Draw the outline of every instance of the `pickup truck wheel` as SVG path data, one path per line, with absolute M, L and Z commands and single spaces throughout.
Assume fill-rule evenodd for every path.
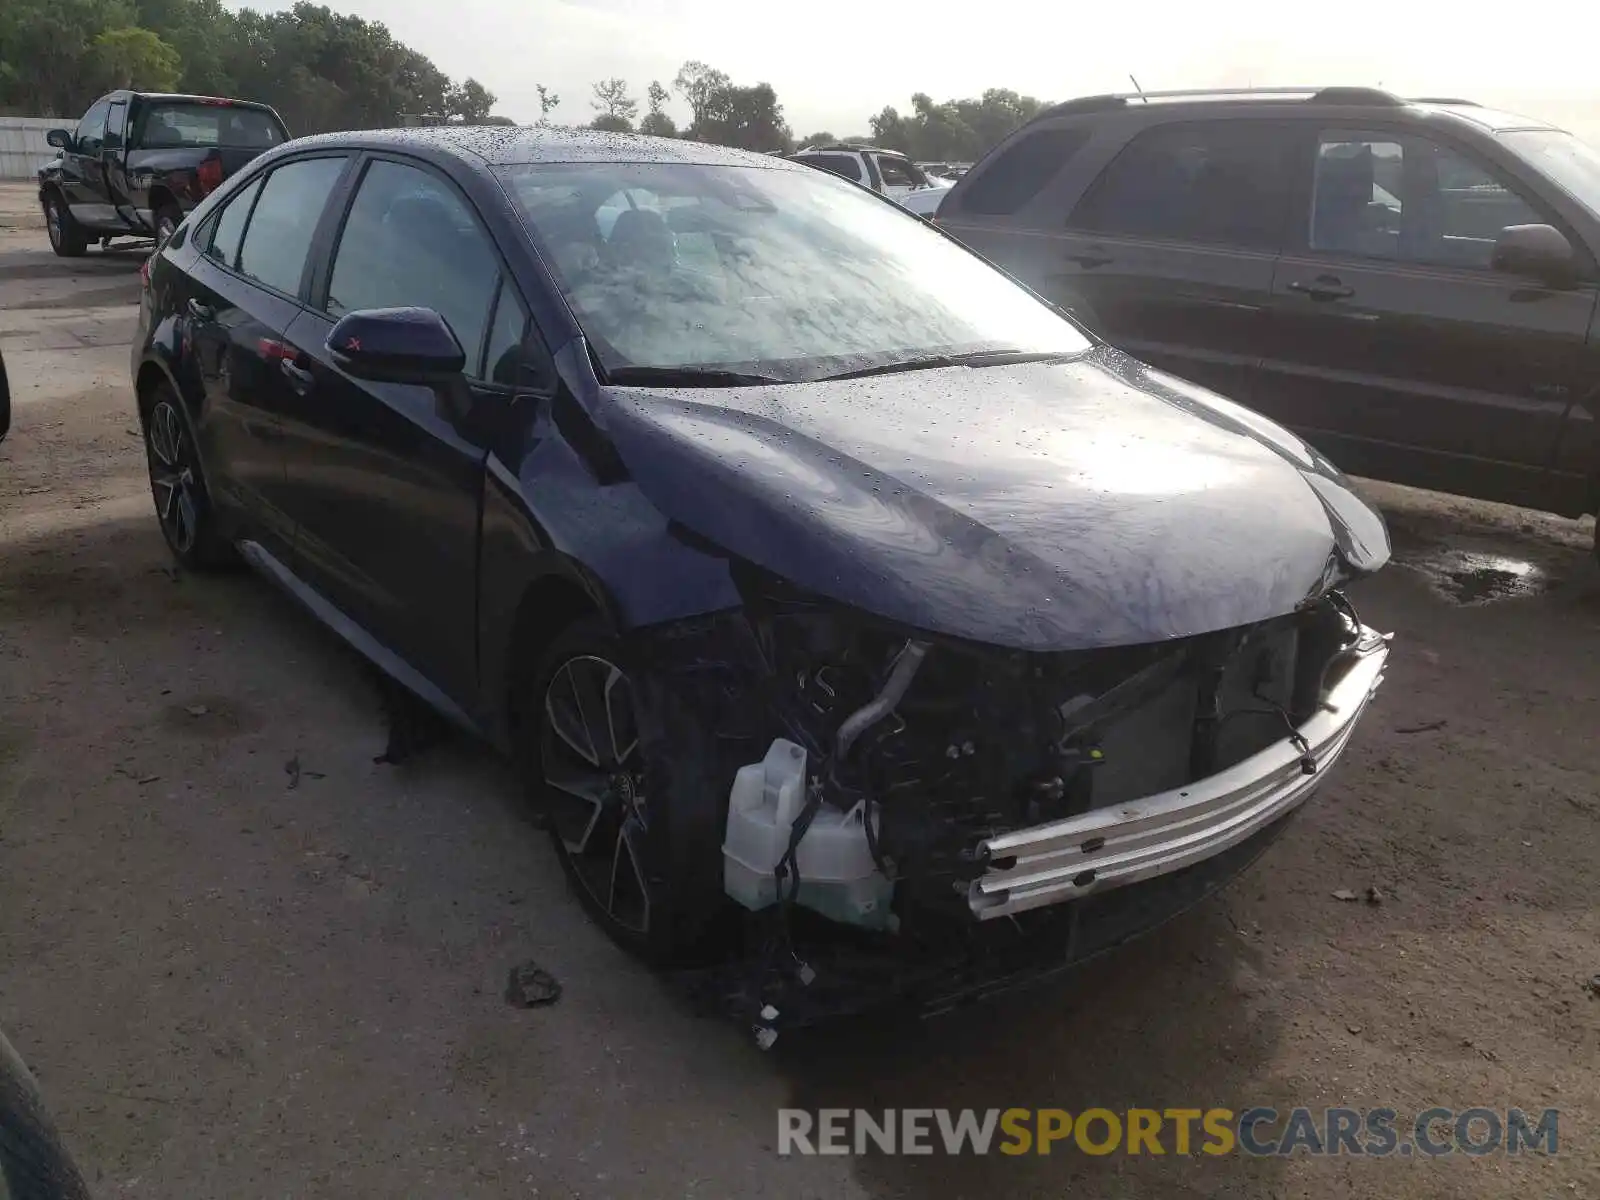
M 233 564 L 236 556 L 230 543 L 220 533 L 201 469 L 192 428 L 175 393 L 165 384 L 157 388 L 144 425 L 148 470 L 157 517 L 170 551 L 183 567 L 206 572 Z
M 53 193 L 44 198 L 43 207 L 50 241 L 55 254 L 62 257 L 79 257 L 85 254 L 88 243 L 87 235 L 73 219 L 69 210 L 59 195 Z
M 159 249 L 172 235 L 183 218 L 181 212 L 171 202 L 162 204 L 156 211 L 154 218 L 156 238 L 156 248 Z
M 614 942 L 659 968 L 715 958 L 725 943 L 729 903 L 721 889 L 720 833 L 689 817 L 710 786 L 697 745 L 710 739 L 693 735 L 650 738 L 641 727 L 639 697 L 621 644 L 603 620 L 588 616 L 554 637 L 518 693 L 515 741 L 519 768 L 530 795 L 544 813 L 555 852 L 583 907 Z

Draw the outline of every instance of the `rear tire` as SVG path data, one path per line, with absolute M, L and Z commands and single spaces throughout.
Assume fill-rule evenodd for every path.
M 181 401 L 169 385 L 162 383 L 152 391 L 144 421 L 145 445 L 153 499 L 161 531 L 171 553 L 184 568 L 200 572 L 215 571 L 232 565 L 238 560 L 232 544 L 221 534 L 199 459 L 195 435 Z
M 52 249 L 57 256 L 72 258 L 84 256 L 88 245 L 88 235 L 75 221 L 59 193 L 52 192 L 43 200 L 43 208 Z
M 169 202 L 165 202 L 155 210 L 154 218 L 156 250 L 159 250 L 172 235 L 184 216 L 175 205 Z
M 728 943 L 730 906 L 721 886 L 721 811 L 713 799 L 727 790 L 710 771 L 709 738 L 680 713 L 675 718 L 685 726 L 652 736 L 640 718 L 635 683 L 619 640 L 600 617 L 584 617 L 566 628 L 546 648 L 517 694 L 515 729 L 516 759 L 530 797 L 543 815 L 558 859 L 585 910 L 614 942 L 657 968 L 695 964 L 717 958 Z

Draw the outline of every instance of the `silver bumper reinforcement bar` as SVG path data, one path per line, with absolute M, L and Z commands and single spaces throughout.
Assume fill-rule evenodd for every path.
M 1075 817 L 986 839 L 980 846 L 995 867 L 971 883 L 967 899 L 976 918 L 987 920 L 1057 903 L 1168 873 L 1218 854 L 1258 832 L 1308 799 L 1345 747 L 1361 713 L 1381 682 L 1388 653 L 1388 638 L 1364 627 L 1354 649 L 1344 652 L 1344 673 L 1330 689 L 1321 708 L 1297 729 L 1304 748 L 1289 737 L 1215 775 L 1174 790 L 1088 812 Z

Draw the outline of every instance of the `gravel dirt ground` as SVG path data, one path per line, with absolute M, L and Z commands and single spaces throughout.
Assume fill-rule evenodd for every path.
M 1585 986 L 1600 970 L 1600 579 L 1587 554 L 1592 525 L 1392 488 L 1373 488 L 1392 521 L 1399 561 L 1353 594 L 1368 621 L 1397 635 L 1389 679 L 1336 776 L 1266 857 L 1224 895 L 1061 985 L 923 1023 L 889 1019 L 786 1040 L 764 1055 L 733 1025 L 699 1018 L 586 923 L 541 835 L 524 821 L 507 770 L 478 746 L 453 742 L 399 768 L 375 764 L 385 733 L 371 678 L 334 640 L 249 575 L 206 581 L 174 573 L 152 517 L 127 373 L 139 254 L 52 258 L 25 186 L 0 188 L 0 339 L 15 390 L 14 434 L 0 449 L 0 1023 L 39 1076 L 63 1133 L 102 1197 L 1051 1197 L 1600 1196 L 1600 1003 Z M 1399 1159 L 1109 1156 L 784 1158 L 775 1155 L 778 1107 L 1249 1107 L 1255 1105 L 1560 1108 L 1560 1154 Z M 508 970 L 531 957 L 566 985 L 558 1005 L 518 1011 L 502 998 Z M 1382 903 L 1342 902 L 1333 893 L 1372 888 Z

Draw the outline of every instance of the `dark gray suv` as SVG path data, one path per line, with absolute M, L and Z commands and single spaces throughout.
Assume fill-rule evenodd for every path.
M 1449 99 L 1409 100 L 1362 87 L 1319 90 L 1105 95 L 1056 104 L 999 145 L 957 183 L 940 208 L 938 223 L 1130 354 L 1235 398 L 1290 426 L 1350 472 L 1576 515 L 1596 511 L 1600 469 L 1600 355 L 1596 321 L 1600 220 L 1600 153 L 1545 123 Z

